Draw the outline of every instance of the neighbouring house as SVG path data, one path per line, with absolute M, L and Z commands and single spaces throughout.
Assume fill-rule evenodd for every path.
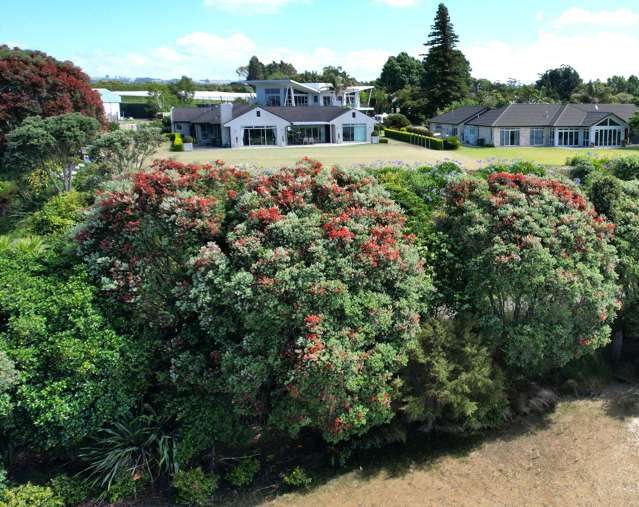
M 376 121 L 362 112 L 373 108 L 361 107 L 360 92 L 373 87 L 348 87 L 338 93 L 328 83 L 300 83 L 286 78 L 286 80 L 248 81 L 256 90 L 255 104 L 238 104 L 224 103 L 201 107 L 188 107 L 172 108 L 171 113 L 172 130 L 193 137 L 195 144 L 222 147 L 238 147 L 272 145 L 276 146 L 318 144 L 369 143 Z
M 100 94 L 100 95 L 107 120 L 111 122 L 117 122 L 121 117 L 120 107 L 121 101 L 121 96 L 110 91 L 110 90 L 102 88 L 93 89 Z
M 606 147 L 618 147 L 628 141 L 630 135 L 629 120 L 639 109 L 634 104 L 511 104 L 500 108 L 487 108 L 479 106 L 462 107 L 432 118 L 430 122 L 431 130 L 444 136 L 458 136 L 463 143 L 473 145 L 518 146 Z

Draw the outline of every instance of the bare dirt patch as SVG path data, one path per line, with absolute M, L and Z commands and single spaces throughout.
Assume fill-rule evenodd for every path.
M 474 445 L 464 455 L 443 453 L 436 457 L 415 456 L 407 447 L 406 453 L 412 455 L 400 466 L 391 462 L 388 466 L 375 464 L 339 475 L 307 492 L 284 495 L 264 504 L 276 506 L 387 506 L 391 505 L 474 506 L 620 506 L 639 505 L 639 418 L 616 409 L 616 400 L 629 388 L 611 387 L 598 399 L 571 400 L 561 401 L 556 411 L 541 421 L 530 421 Z

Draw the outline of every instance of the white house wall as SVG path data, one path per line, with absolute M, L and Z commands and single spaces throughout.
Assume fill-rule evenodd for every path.
M 367 132 L 366 142 L 371 142 L 371 138 L 376 121 L 372 118 L 356 110 L 346 110 L 345 113 L 331 121 L 332 129 L 333 143 L 338 144 L 343 143 L 343 125 L 358 124 L 365 124 L 367 127 L 366 134 Z
M 243 128 L 258 127 L 276 127 L 276 141 L 277 145 L 282 146 L 286 144 L 286 127 L 290 125 L 290 122 L 263 109 L 258 107 L 226 123 L 225 127 L 229 127 L 230 145 L 234 148 L 243 146 Z M 257 115 L 259 111 L 260 116 Z

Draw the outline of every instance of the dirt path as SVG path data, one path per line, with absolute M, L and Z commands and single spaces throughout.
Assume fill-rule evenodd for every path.
M 460 506 L 626 506 L 639 505 L 639 418 L 619 416 L 611 408 L 611 400 L 619 396 L 620 388 L 608 390 L 601 399 L 564 401 L 542 426 L 524 428 L 516 433 L 500 435 L 479 445 L 463 457 L 444 456 L 429 462 L 415 462 L 399 473 L 381 467 L 371 474 L 364 469 L 336 477 L 304 494 L 283 495 L 265 505 L 276 506 Z

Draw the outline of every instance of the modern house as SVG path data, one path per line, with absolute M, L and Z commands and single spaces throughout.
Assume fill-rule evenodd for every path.
M 363 111 L 372 111 L 373 109 L 370 105 L 370 94 L 366 106 L 361 103 L 360 95 L 362 91 L 368 91 L 374 88 L 373 86 L 350 86 L 336 91 L 331 83 L 301 83 L 291 79 L 281 80 L 254 80 L 245 82 L 256 90 L 256 103 L 265 106 L 307 106 L 311 107 L 318 106 L 329 106 L 348 107 Z
M 361 111 L 369 108 L 360 106 L 360 91 L 373 87 L 350 87 L 337 94 L 329 83 L 300 83 L 288 80 L 249 81 L 256 91 L 255 104 L 238 104 L 224 103 L 201 107 L 172 108 L 171 113 L 172 130 L 193 137 L 196 144 L 223 147 L 239 147 L 273 145 L 280 146 L 331 143 L 335 144 L 370 142 L 376 121 Z
M 112 92 L 107 89 L 101 88 L 97 88 L 93 91 L 97 91 L 100 95 L 107 120 L 111 122 L 117 122 L 121 117 L 120 107 L 121 99 L 120 95 Z
M 511 104 L 500 108 L 487 108 L 479 106 L 462 107 L 432 118 L 430 122 L 431 130 L 444 136 L 458 136 L 464 143 L 474 145 L 517 146 L 605 147 L 618 147 L 629 139 L 630 131 L 628 123 L 631 117 L 639 111 L 639 107 L 632 104 Z

